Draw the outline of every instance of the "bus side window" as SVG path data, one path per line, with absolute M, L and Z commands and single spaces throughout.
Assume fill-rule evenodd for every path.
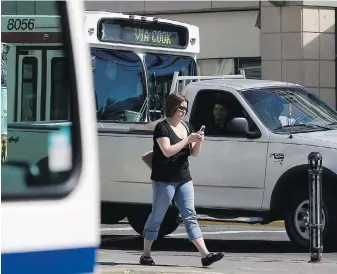
M 69 93 L 64 78 L 64 74 L 63 72 L 65 68 L 65 59 L 61 57 L 54 57 L 51 62 L 51 101 L 50 116 L 50 120 L 70 120 L 69 113 Z
M 36 102 L 37 98 L 37 57 L 24 57 L 22 63 L 22 81 L 21 114 L 21 121 L 36 121 L 37 111 L 37 106 Z

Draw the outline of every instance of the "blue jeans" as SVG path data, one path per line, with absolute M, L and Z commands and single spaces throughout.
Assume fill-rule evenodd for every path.
M 148 240 L 156 240 L 159 232 L 160 226 L 171 203 L 172 199 L 174 199 L 182 216 L 189 239 L 193 240 L 203 236 L 202 235 L 196 216 L 194 205 L 194 190 L 192 181 L 182 184 L 178 182 L 173 183 L 169 183 L 153 181 L 152 183 L 153 193 L 153 198 L 152 211 L 148 218 L 144 228 L 143 237 Z

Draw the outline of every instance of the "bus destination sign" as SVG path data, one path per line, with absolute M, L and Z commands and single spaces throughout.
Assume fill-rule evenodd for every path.
M 99 32 L 99 40 L 106 42 L 113 42 L 135 44 L 153 46 L 157 46 L 177 48 L 186 48 L 188 35 L 186 27 L 174 26 L 169 24 L 146 22 L 133 21 L 125 19 L 104 19 L 100 21 Z

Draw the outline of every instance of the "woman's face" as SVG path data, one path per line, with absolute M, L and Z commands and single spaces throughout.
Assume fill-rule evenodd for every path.
M 187 108 L 187 102 L 185 101 L 181 103 L 178 107 L 176 111 L 173 115 L 172 118 L 176 120 L 183 120 L 185 115 L 186 114 L 188 109 Z

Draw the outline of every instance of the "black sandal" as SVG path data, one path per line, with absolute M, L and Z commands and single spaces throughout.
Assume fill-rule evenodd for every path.
M 141 265 L 154 266 L 155 264 L 152 258 L 152 257 L 145 256 L 141 256 L 140 261 L 140 263 Z
M 218 253 L 211 253 L 206 256 L 206 257 L 201 259 L 201 261 L 203 266 L 208 266 L 220 260 L 224 257 L 224 253 L 220 252 Z

